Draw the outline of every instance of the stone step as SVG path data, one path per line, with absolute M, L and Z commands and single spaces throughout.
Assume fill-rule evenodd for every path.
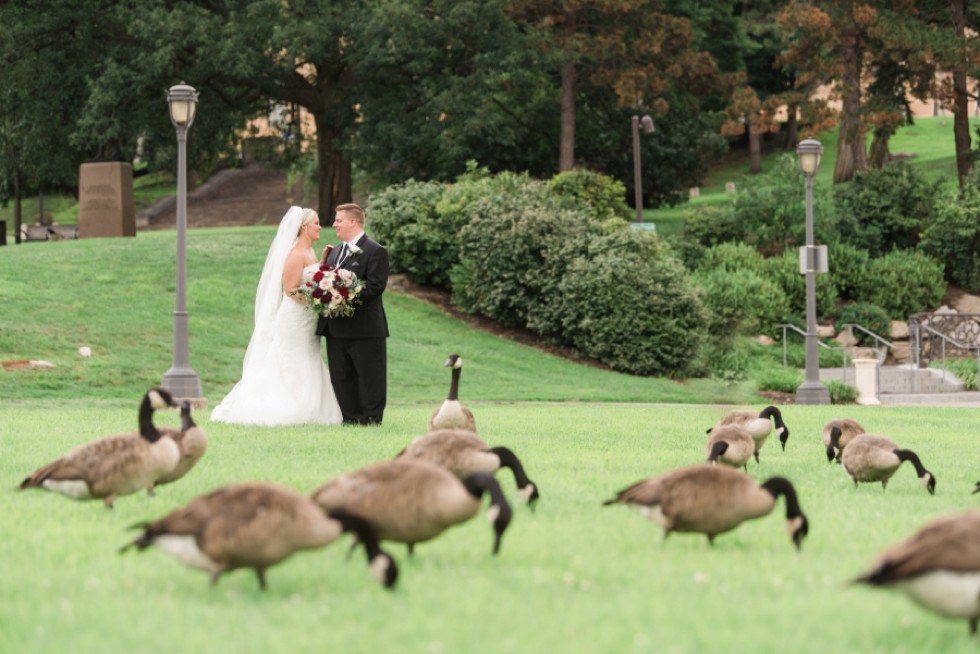
M 879 395 L 880 405 L 901 406 L 943 406 L 980 407 L 980 392 L 969 391 L 952 393 L 883 393 Z
M 879 369 L 878 394 L 899 393 L 956 393 L 965 391 L 965 385 L 951 371 L 931 368 L 921 369 L 899 364 L 899 366 L 881 366 Z M 820 368 L 820 381 L 836 380 L 854 385 L 856 370 L 852 368 Z

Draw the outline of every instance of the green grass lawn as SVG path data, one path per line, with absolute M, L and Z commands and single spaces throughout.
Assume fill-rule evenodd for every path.
M 0 373 L 0 398 L 137 398 L 159 381 L 171 365 L 175 278 L 175 235 L 173 231 L 141 232 L 136 238 L 94 239 L 32 243 L 0 250 L 0 360 L 45 360 L 58 366 L 48 370 L 19 370 Z M 394 401 L 428 401 L 445 396 L 448 386 L 443 361 L 455 350 L 467 361 L 463 384 L 466 397 L 475 400 L 586 400 L 601 401 L 750 402 L 759 400 L 751 385 L 733 386 L 710 380 L 677 381 L 629 376 L 583 365 L 478 331 L 411 297 L 391 292 L 384 296 L 392 335 L 389 344 L 389 384 Z M 242 358 L 253 327 L 254 290 L 275 227 L 188 230 L 187 297 L 190 364 L 200 378 L 205 394 L 215 405 L 240 377 Z M 93 349 L 93 357 L 84 359 L 76 353 L 81 345 Z
M 0 371 L 0 561 L 0 652 L 64 653 L 189 652 L 696 652 L 975 652 L 964 621 L 945 621 L 890 593 L 850 587 L 847 580 L 865 570 L 879 551 L 942 512 L 974 506 L 976 409 L 786 406 L 782 413 L 792 432 L 785 453 L 773 439 L 748 471 L 757 480 L 780 474 L 794 481 L 812 530 L 800 553 L 793 548 L 784 528 L 782 509 L 716 539 L 712 548 L 703 537 L 677 534 L 664 543 L 656 527 L 625 506 L 601 507 L 601 502 L 634 481 L 704 459 L 705 430 L 734 405 L 765 406 L 750 389 L 704 380 L 685 382 L 632 377 L 580 365 L 475 330 L 406 295 L 385 294 L 391 327 L 388 408 L 382 428 L 318 427 L 253 428 L 211 423 L 208 409 L 194 414 L 211 439 L 208 454 L 186 478 L 149 498 L 142 494 L 120 498 L 111 512 L 97 502 L 78 503 L 43 491 L 15 492 L 24 475 L 81 443 L 135 428 L 138 399 L 170 366 L 174 280 L 174 232 L 150 232 L 131 238 L 36 243 L 0 249 L 0 360 L 45 359 L 57 365 L 56 370 Z M 484 439 L 515 450 L 543 495 L 535 513 L 520 505 L 510 475 L 499 476 L 516 514 L 497 557 L 491 556 L 491 528 L 481 516 L 420 547 L 412 560 L 401 545 L 387 546 L 402 567 L 399 587 L 388 593 L 370 578 L 361 556 L 345 561 L 346 539 L 322 551 L 299 554 L 269 572 L 269 591 L 260 593 L 253 574 L 239 570 L 209 589 L 206 574 L 183 567 L 157 550 L 119 555 L 117 550 L 135 537 L 132 524 L 157 517 L 220 485 L 247 480 L 276 481 L 305 492 L 345 471 L 391 457 L 424 431 L 427 419 L 447 391 L 449 374 L 441 364 L 454 349 L 466 359 L 460 395 L 473 410 Z M 191 230 L 188 237 L 190 359 L 213 407 L 236 381 L 251 328 L 252 292 L 274 227 Z M 827 419 L 849 417 L 917 452 L 938 480 L 936 496 L 929 496 L 906 465 L 883 493 L 877 485 L 855 487 L 839 466 L 827 464 L 818 434 Z M 162 413 L 159 424 L 177 425 L 176 413 Z M 91 359 L 75 354 L 81 344 L 94 349 Z
M 361 554 L 346 562 L 347 539 L 318 552 L 300 553 L 268 572 L 269 590 L 261 593 L 251 571 L 233 572 L 211 589 L 204 573 L 183 567 L 159 551 L 116 553 L 135 536 L 131 524 L 154 518 L 219 485 L 246 480 L 274 480 L 306 492 L 342 472 L 394 455 L 413 437 L 421 433 L 436 403 L 393 402 L 382 428 L 316 427 L 250 428 L 210 423 L 204 410 L 197 416 L 211 438 L 208 454 L 184 480 L 160 489 L 153 499 L 141 494 L 120 498 L 111 512 L 97 502 L 78 503 L 47 492 L 12 490 L 24 475 L 78 443 L 134 427 L 137 400 L 63 399 L 5 400 L 0 438 L 0 530 L 4 576 L 0 589 L 0 651 L 44 653 L 207 652 L 688 652 L 975 652 L 964 621 L 943 620 L 890 593 L 847 585 L 850 578 L 864 571 L 879 551 L 940 513 L 974 506 L 976 410 L 884 407 L 783 407 L 792 434 L 784 452 L 773 439 L 748 471 L 757 480 L 783 474 L 795 483 L 811 532 L 798 553 L 785 533 L 782 502 L 772 514 L 717 538 L 713 547 L 701 536 L 676 534 L 665 542 L 656 527 L 625 506 L 600 507 L 601 502 L 635 480 L 704 459 L 705 430 L 729 408 L 717 406 L 673 405 L 473 404 L 481 435 L 518 453 L 543 495 L 535 513 L 520 505 L 508 473 L 498 475 L 516 513 L 497 557 L 491 556 L 492 530 L 482 515 L 417 548 L 414 560 L 397 543 L 387 546 L 402 568 L 398 588 L 388 593 L 369 577 Z M 847 416 L 917 452 L 938 480 L 936 496 L 928 495 L 908 465 L 899 470 L 886 492 L 871 483 L 855 489 L 841 467 L 827 463 L 818 435 L 827 419 Z M 157 423 L 176 425 L 176 414 L 164 413 Z M 529 380 L 511 390 L 519 400 Z

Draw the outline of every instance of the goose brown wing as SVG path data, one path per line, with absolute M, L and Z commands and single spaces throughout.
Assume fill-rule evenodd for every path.
M 947 516 L 931 522 L 910 538 L 892 547 L 883 554 L 871 575 L 876 583 L 887 583 L 915 577 L 919 575 L 938 570 L 945 570 L 957 572 L 980 572 L 980 512 L 975 511 Z

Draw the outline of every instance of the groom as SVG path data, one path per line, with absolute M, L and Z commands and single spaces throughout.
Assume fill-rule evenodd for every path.
M 326 337 L 326 349 L 331 380 L 343 417 L 344 424 L 381 425 L 386 401 L 386 339 L 389 335 L 382 299 L 389 273 L 389 261 L 387 252 L 380 244 L 367 237 L 364 232 L 365 217 L 363 209 L 355 204 L 342 204 L 337 207 L 333 226 L 342 244 L 325 253 L 325 264 L 349 270 L 365 283 L 359 297 L 361 301 L 350 317 L 319 317 L 316 333 Z

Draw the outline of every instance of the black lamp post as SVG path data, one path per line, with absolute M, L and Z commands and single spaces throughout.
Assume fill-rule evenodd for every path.
M 188 333 L 188 316 L 186 306 L 186 197 L 187 191 L 186 168 L 186 143 L 187 133 L 194 120 L 198 94 L 193 87 L 181 83 L 170 88 L 168 94 L 170 117 L 176 129 L 178 145 L 178 162 L 176 223 L 177 233 L 176 268 L 176 299 L 174 317 L 172 367 L 164 375 L 161 386 L 177 398 L 201 399 L 202 395 L 201 383 L 197 375 L 189 366 Z
M 806 206 L 806 246 L 801 252 L 801 271 L 806 275 L 806 310 L 807 330 L 805 340 L 805 380 L 797 389 L 795 402 L 799 404 L 830 404 L 829 390 L 819 381 L 819 357 L 816 327 L 816 306 L 815 275 L 821 267 L 825 270 L 825 262 L 819 261 L 821 251 L 814 246 L 813 211 L 813 180 L 818 170 L 823 149 L 821 143 L 813 139 L 806 139 L 798 144 L 797 150 L 800 162 L 800 166 L 805 178 Z
M 643 200 L 641 174 L 640 139 L 640 130 L 642 126 L 643 134 L 652 134 L 655 130 L 654 123 L 649 115 L 645 115 L 641 118 L 635 114 L 632 118 L 632 131 L 634 174 L 636 216 L 636 223 L 643 223 Z

